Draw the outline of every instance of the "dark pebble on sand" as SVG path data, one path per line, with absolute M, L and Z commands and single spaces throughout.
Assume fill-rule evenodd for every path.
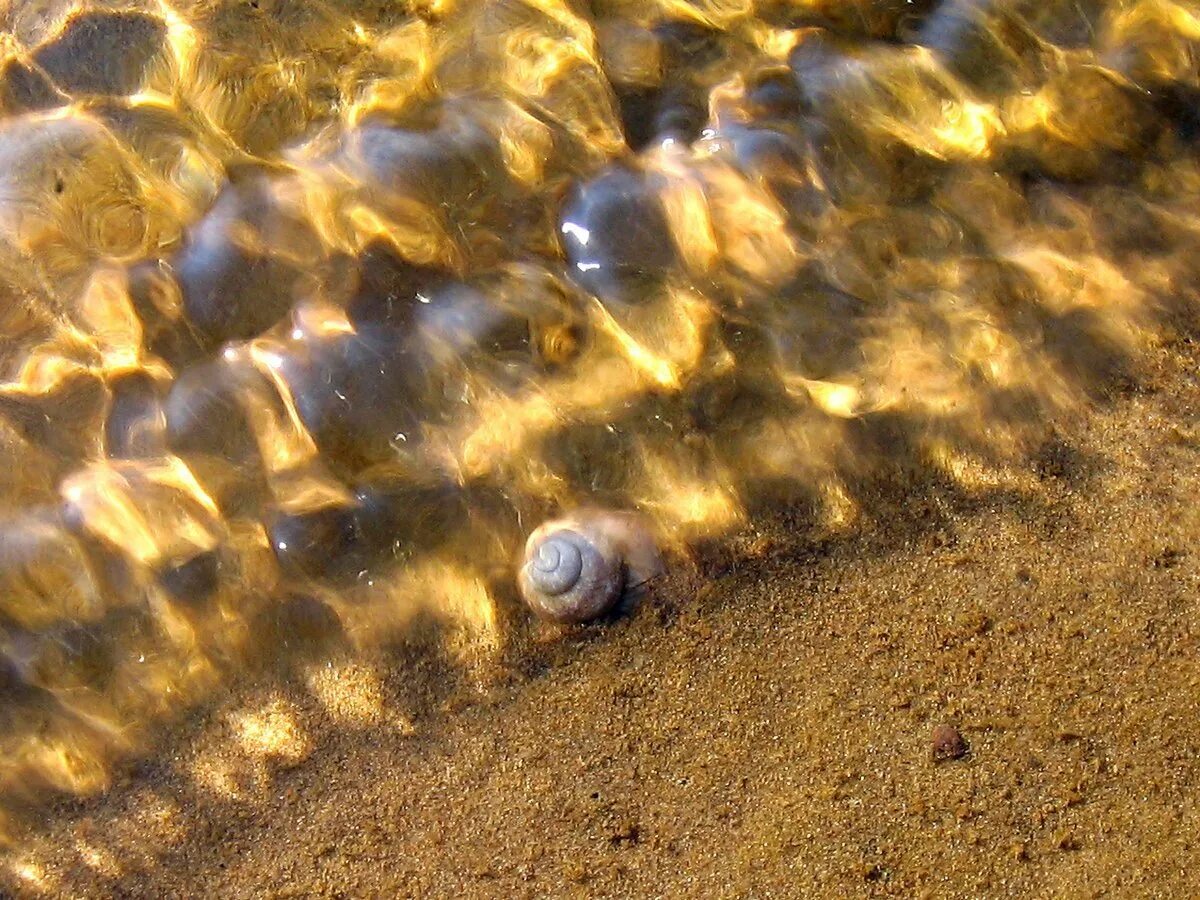
M 961 734 L 955 727 L 947 724 L 939 724 L 932 730 L 932 755 L 935 762 L 961 758 L 968 752 L 968 746 Z

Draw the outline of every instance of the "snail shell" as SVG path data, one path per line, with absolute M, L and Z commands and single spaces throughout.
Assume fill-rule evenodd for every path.
M 591 621 L 611 610 L 620 602 L 634 600 L 643 585 L 662 571 L 662 563 L 654 540 L 646 524 L 633 514 L 591 510 L 576 513 L 570 517 L 545 523 L 531 534 L 527 542 L 518 580 L 522 597 L 534 612 L 542 618 L 565 624 Z

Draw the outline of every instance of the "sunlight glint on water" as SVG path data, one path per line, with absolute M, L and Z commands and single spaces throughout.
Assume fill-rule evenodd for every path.
M 419 616 L 443 621 L 447 648 L 464 660 L 499 653 L 514 622 L 512 561 L 526 534 L 543 518 L 582 503 L 642 509 L 676 555 L 785 504 L 810 509 L 815 529 L 849 530 L 864 512 L 864 481 L 882 471 L 933 470 L 968 489 L 1038 490 L 1018 461 L 1090 401 L 1135 375 L 1142 350 L 1195 295 L 1200 14 L 1189 4 L 1164 0 L 1017 3 L 782 0 L 732 3 L 512 0 L 367 4 L 309 0 L 74 5 L 15 1 L 6 8 L 0 70 L 0 504 L 0 648 L 3 681 L 0 792 L 7 810 L 50 789 L 83 795 L 100 790 L 154 727 L 269 659 L 321 660 L 392 639 Z M 314 661 L 302 677 L 337 719 L 379 721 L 375 676 L 344 660 L 344 691 Z M 251 753 L 300 759 L 308 739 L 284 705 L 246 713 L 230 726 Z M 197 755 L 197 781 L 242 789 Z

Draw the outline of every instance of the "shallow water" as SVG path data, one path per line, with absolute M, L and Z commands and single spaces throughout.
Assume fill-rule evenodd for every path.
M 0 791 L 13 804 L 50 789 L 88 795 L 162 722 L 273 657 L 319 658 L 325 644 L 385 642 L 420 615 L 443 621 L 449 647 L 486 654 L 505 641 L 498 611 L 513 600 L 513 560 L 525 535 L 548 515 L 585 503 L 642 510 L 673 554 L 752 523 L 759 510 L 788 503 L 831 533 L 856 527 L 864 480 L 932 467 L 960 485 L 1038 489 L 1007 464 L 1044 443 L 1085 404 L 1130 381 L 1159 324 L 1193 305 L 1199 176 L 1195 155 L 1199 12 L 1187 3 L 612 2 L 208 3 L 79 6 L 16 2 L 6 10 L 0 134 L 0 443 L 0 649 L 4 654 Z

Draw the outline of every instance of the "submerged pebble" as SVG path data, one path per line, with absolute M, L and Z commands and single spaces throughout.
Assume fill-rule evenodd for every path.
M 584 288 L 603 299 L 618 302 L 638 302 L 668 275 L 677 258 L 665 212 L 646 176 L 623 167 L 614 167 L 581 187 L 566 205 L 560 223 L 561 240 L 570 268 L 570 276 Z
M 156 57 L 160 55 L 167 38 L 167 27 L 161 19 L 141 13 L 98 10 L 80 13 L 72 18 L 57 37 L 37 50 L 33 59 L 59 86 L 69 93 L 131 95 L 142 87 Z
M 204 218 L 192 229 L 186 242 L 170 263 L 183 297 L 183 306 L 191 325 L 214 345 L 224 341 L 254 337 L 280 320 L 297 300 L 306 295 L 306 280 L 312 276 L 315 265 L 303 266 L 282 253 L 285 249 L 294 253 L 290 234 L 274 235 L 279 214 L 271 208 L 272 200 L 264 184 L 227 188 Z

